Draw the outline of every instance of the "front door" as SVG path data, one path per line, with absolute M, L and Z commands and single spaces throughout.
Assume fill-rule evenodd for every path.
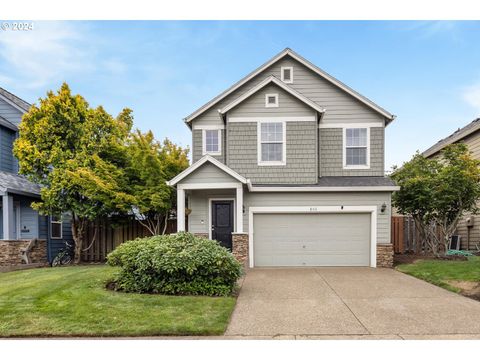
M 232 243 L 233 221 L 234 217 L 233 210 L 234 209 L 232 200 L 213 200 L 212 203 L 212 213 L 211 229 L 212 239 L 216 240 L 223 246 L 229 249 L 232 249 Z

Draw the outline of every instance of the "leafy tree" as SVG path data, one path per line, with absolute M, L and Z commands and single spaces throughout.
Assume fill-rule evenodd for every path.
M 56 94 L 50 91 L 44 99 L 40 99 L 39 106 L 33 105 L 29 112 L 25 114 L 19 127 L 19 137 L 14 144 L 14 153 L 19 161 L 20 173 L 25 174 L 29 179 L 42 185 L 41 194 L 41 202 L 32 203 L 33 208 L 46 215 L 59 215 L 69 211 L 72 216 L 72 230 L 75 243 L 75 263 L 80 262 L 86 228 L 89 221 L 117 212 L 125 212 L 131 208 L 133 197 L 125 191 L 127 179 L 122 166 L 127 160 L 126 144 L 133 122 L 131 110 L 125 108 L 115 119 L 101 107 L 91 108 L 84 98 L 79 95 L 73 95 L 65 82 Z
M 127 191 L 133 198 L 134 207 L 132 211 L 139 222 L 153 235 L 163 234 L 166 228 L 169 212 L 175 203 L 175 192 L 165 183 L 189 166 L 188 157 L 188 148 L 184 149 L 165 139 L 162 143 L 156 140 L 151 131 L 143 133 L 137 130 L 130 135 L 128 143 L 128 164 L 126 170 L 128 176 Z M 123 205 L 128 207 L 128 202 Z
M 425 158 L 417 152 L 410 161 L 406 162 L 400 169 L 394 169 L 392 177 L 402 189 L 393 194 L 393 203 L 400 213 L 412 216 L 421 236 L 425 243 L 425 247 L 431 250 L 437 257 L 443 249 L 445 253 L 449 247 L 452 236 L 462 215 L 468 212 L 474 213 L 478 211 L 477 202 L 480 198 L 480 161 L 472 158 L 465 144 L 460 143 L 447 146 L 441 153 L 440 157 L 432 159 Z

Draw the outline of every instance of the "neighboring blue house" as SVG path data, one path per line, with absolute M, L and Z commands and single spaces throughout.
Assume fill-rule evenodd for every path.
M 64 247 L 65 239 L 71 239 L 70 222 L 52 217 L 42 216 L 36 211 L 31 208 L 30 204 L 40 198 L 40 187 L 18 174 L 18 161 L 13 155 L 13 144 L 18 134 L 18 126 L 24 113 L 28 111 L 31 105 L 11 93 L 0 87 L 0 195 L 2 196 L 0 216 L 0 265 L 15 265 L 25 261 L 22 257 L 22 251 L 30 246 L 31 250 L 29 256 L 31 262 L 40 262 L 51 261 L 58 251 Z

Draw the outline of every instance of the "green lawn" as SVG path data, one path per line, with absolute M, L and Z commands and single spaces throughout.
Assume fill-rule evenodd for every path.
M 456 261 L 434 260 L 420 260 L 412 264 L 405 264 L 397 266 L 398 270 L 426 281 L 454 292 L 460 292 L 460 289 L 449 284 L 445 281 L 452 280 L 463 281 L 480 282 L 480 257 L 477 256 L 473 257 L 469 257 L 469 261 Z
M 34 269 L 0 274 L 0 336 L 137 336 L 160 335 L 205 335 L 222 334 L 225 330 L 235 303 L 235 297 L 216 298 L 193 296 L 168 296 L 141 294 L 128 294 L 106 290 L 104 284 L 117 269 L 106 266 L 74 266 L 74 267 Z

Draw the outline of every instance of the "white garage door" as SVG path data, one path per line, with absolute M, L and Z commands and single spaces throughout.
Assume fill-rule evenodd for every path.
M 297 214 L 254 214 L 254 235 L 253 239 L 254 257 L 254 266 L 370 266 L 370 214 L 363 213 L 337 214 L 309 214 L 299 213 Z

